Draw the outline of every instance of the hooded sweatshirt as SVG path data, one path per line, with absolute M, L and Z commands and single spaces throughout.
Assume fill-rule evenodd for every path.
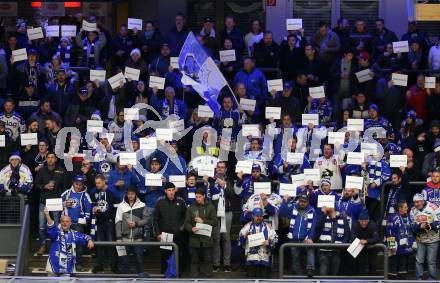
M 143 234 L 142 230 L 143 226 L 146 226 L 152 220 L 148 218 L 147 211 L 145 204 L 136 197 L 135 201 L 132 206 L 129 203 L 127 196 L 125 196 L 123 201 L 119 205 L 116 212 L 115 222 L 116 228 L 116 237 L 119 241 L 119 239 L 127 238 L 130 240 L 141 239 Z M 133 228 L 129 228 L 128 225 L 129 221 L 135 222 L 136 226 Z

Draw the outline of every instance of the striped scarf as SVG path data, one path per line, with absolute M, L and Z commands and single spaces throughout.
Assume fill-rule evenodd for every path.
M 164 99 L 163 103 L 163 107 L 162 114 L 164 117 L 168 117 L 172 114 L 174 114 L 178 115 L 179 111 L 179 107 L 178 106 L 177 101 L 175 98 L 173 102 L 173 106 L 172 110 L 171 108 L 167 100 L 168 99 Z
M 322 242 L 339 243 L 343 243 L 345 229 L 344 228 L 344 221 L 341 216 L 341 215 L 338 211 L 336 215 L 337 221 L 337 225 L 333 227 L 333 221 L 331 217 L 327 216 L 325 220 L 323 229 L 319 239 Z M 335 230 L 336 227 L 336 232 Z
M 85 58 L 86 66 L 92 69 L 95 69 L 96 65 L 95 50 L 95 42 L 90 42 L 86 37 L 83 42 L 83 57 Z
M 68 46 L 64 49 L 61 48 L 61 44 L 59 44 L 58 47 L 56 55 L 60 58 L 63 65 L 69 66 L 70 62 L 70 57 L 71 45 L 66 45 Z

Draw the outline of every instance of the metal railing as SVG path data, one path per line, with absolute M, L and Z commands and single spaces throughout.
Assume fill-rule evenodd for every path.
M 157 247 L 158 246 L 170 246 L 172 247 L 175 254 L 174 258 L 175 260 L 175 272 L 178 278 L 179 276 L 179 248 L 177 244 L 173 242 L 114 242 L 97 241 L 93 243 L 96 246 L 110 246 L 114 247 L 119 246 L 145 246 L 143 247 L 153 246 Z
M 8 243 L 6 244 L 0 245 L 0 257 L 16 257 L 18 249 L 21 244 L 19 241 L 21 232 L 23 230 L 25 205 L 25 199 L 20 193 L 18 196 L 12 196 L 8 195 L 0 197 L 0 243 Z
M 304 248 L 323 248 L 344 249 L 348 248 L 351 244 L 340 244 L 318 243 L 309 244 L 305 243 L 285 243 L 280 246 L 279 251 L 279 278 L 281 279 L 288 278 L 303 277 L 305 276 L 300 276 L 284 275 L 284 263 L 285 249 L 293 247 Z M 379 248 L 383 250 L 383 265 L 384 273 L 383 277 L 385 280 L 388 279 L 388 249 L 386 245 L 382 244 L 376 244 L 366 247 L 369 248 L 377 249 Z M 313 276 L 316 278 L 345 278 L 360 279 L 377 278 L 382 276 L 367 276 L 351 275 L 347 276 L 341 275 L 334 276 L 328 275 L 323 276 Z
M 25 267 L 27 266 L 27 262 L 29 250 L 29 227 L 30 217 L 29 218 L 30 211 L 30 207 L 27 203 L 24 208 L 22 224 L 19 237 L 19 245 L 17 250 L 16 265 L 14 276 L 20 276 L 24 275 Z

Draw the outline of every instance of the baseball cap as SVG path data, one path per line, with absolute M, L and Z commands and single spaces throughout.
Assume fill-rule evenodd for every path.
M 79 182 L 84 183 L 85 179 L 83 175 L 77 175 L 73 178 L 73 182 Z
M 254 216 L 261 217 L 264 215 L 264 211 L 261 208 L 257 207 L 258 208 L 254 208 L 252 211 L 252 213 Z
M 417 201 L 422 201 L 422 200 L 424 201 L 425 199 L 423 195 L 419 193 L 418 193 L 413 196 L 413 200 L 414 202 Z
M 209 22 L 212 23 L 214 22 L 213 18 L 208 16 L 209 17 L 205 17 L 204 22 L 205 23 Z

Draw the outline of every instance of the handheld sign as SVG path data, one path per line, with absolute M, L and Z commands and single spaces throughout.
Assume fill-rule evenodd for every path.
M 283 91 L 283 80 L 281 79 L 277 79 L 273 80 L 269 80 L 267 81 L 268 91 L 271 92 L 272 90 L 279 91 Z
M 27 28 L 27 33 L 29 40 L 34 40 L 42 38 L 44 38 L 43 32 L 41 27 L 36 27 L 38 28 L 28 29 Z
M 130 18 L 128 18 L 128 23 L 127 28 L 133 30 L 131 29 L 136 29 L 140 31 L 142 30 L 142 19 Z
M 286 28 L 288 31 L 293 30 L 298 30 L 302 29 L 303 24 L 302 19 L 296 18 L 297 19 L 293 18 L 295 19 L 286 19 Z
M 236 57 L 235 50 L 223 50 L 219 51 L 220 58 L 220 62 L 234 62 L 236 61 Z
M 100 82 L 104 82 L 106 78 L 106 70 L 92 70 L 91 68 L 90 73 L 90 81 L 95 82 L 93 81 L 99 80 Z
M 409 46 L 408 41 L 397 41 L 392 43 L 393 48 L 393 52 L 396 53 L 405 53 L 409 52 Z

